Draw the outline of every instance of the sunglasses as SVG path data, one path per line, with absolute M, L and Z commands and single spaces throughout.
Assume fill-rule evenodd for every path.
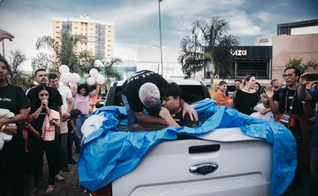
M 282 76 L 283 78 L 290 77 L 294 76 L 295 74 L 290 73 L 288 74 L 283 74 Z
M 45 96 L 49 96 L 49 94 L 39 94 L 39 96 L 42 96 L 40 97 Z

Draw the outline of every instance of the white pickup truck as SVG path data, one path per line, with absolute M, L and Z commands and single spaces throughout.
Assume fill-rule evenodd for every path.
M 142 159 L 135 169 L 129 173 L 115 180 L 103 188 L 99 190 L 91 192 L 84 187 L 84 192 L 88 192 L 92 195 L 107 196 L 233 196 L 270 196 L 272 163 L 272 144 L 267 143 L 265 140 L 253 138 L 246 135 L 238 128 L 226 128 L 224 129 L 217 129 L 199 138 L 187 136 L 171 141 L 166 141 L 152 147 Z M 205 84 L 199 81 L 185 80 L 174 80 L 180 87 L 185 95 L 183 100 L 192 103 L 211 97 Z M 105 100 L 105 105 L 113 105 L 122 106 L 121 97 L 121 88 L 122 82 L 113 82 Z

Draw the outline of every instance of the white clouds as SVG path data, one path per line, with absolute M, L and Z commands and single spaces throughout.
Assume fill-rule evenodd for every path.
M 272 21 L 274 17 L 273 16 L 272 14 L 266 11 L 262 11 L 255 13 L 251 16 L 253 16 L 259 19 L 260 21 L 261 19 L 261 22 L 266 24 Z

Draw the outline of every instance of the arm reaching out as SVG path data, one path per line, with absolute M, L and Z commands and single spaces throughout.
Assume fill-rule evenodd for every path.
M 11 42 L 14 37 L 11 33 L 8 32 L 1 29 L 0 30 L 0 42 L 5 39 L 9 39 Z

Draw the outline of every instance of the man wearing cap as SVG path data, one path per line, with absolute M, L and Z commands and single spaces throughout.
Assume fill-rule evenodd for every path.
M 161 108 L 160 91 L 158 90 L 169 84 L 168 82 L 158 74 L 148 70 L 142 70 L 132 75 L 127 79 L 123 85 L 123 102 L 125 106 L 127 112 L 128 120 L 128 124 L 132 125 L 140 122 L 142 123 L 167 124 L 166 120 L 165 120 L 159 116 L 159 112 Z M 190 106 L 182 100 L 181 102 L 183 109 L 183 117 L 187 113 L 189 113 L 191 119 L 195 118 L 197 121 L 197 114 L 195 110 Z M 143 113 L 145 108 L 147 110 L 148 114 Z

